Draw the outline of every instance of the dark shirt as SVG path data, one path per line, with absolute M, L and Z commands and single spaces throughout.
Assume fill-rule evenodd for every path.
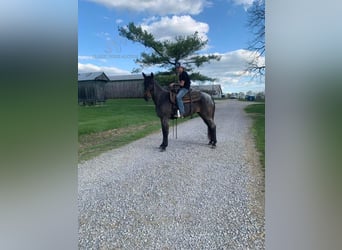
M 179 77 L 179 81 L 180 81 L 184 80 L 184 84 L 183 88 L 189 89 L 190 87 L 191 82 L 189 77 L 186 71 L 182 71 L 184 72 L 180 73 Z

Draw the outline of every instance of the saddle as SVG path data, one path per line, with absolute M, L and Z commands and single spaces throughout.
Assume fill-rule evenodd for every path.
M 184 104 L 187 103 L 195 102 L 200 100 L 201 96 L 200 91 L 196 91 L 196 90 L 189 89 L 189 91 L 182 99 Z M 176 105 L 177 104 L 176 100 L 177 90 L 175 89 L 171 89 L 169 93 L 170 93 L 170 101 L 171 103 Z
M 192 103 L 200 100 L 201 96 L 201 92 L 190 89 L 189 88 L 189 92 L 182 98 L 184 104 L 189 103 L 190 103 L 190 112 L 191 114 L 192 107 Z M 175 86 L 171 88 L 169 92 L 170 97 L 170 101 L 172 105 L 173 114 L 171 117 L 171 119 L 175 119 L 177 112 L 178 107 L 176 99 L 176 96 L 179 89 L 179 86 Z M 191 116 L 192 118 L 192 115 Z

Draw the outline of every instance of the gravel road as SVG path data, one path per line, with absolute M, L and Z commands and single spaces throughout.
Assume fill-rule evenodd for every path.
M 161 131 L 118 149 L 107 152 L 78 166 L 79 189 L 78 193 L 79 221 L 79 249 L 264 249 L 264 174 L 260 169 L 250 130 L 251 120 L 242 109 L 249 103 L 232 100 L 216 101 L 217 148 L 212 150 L 207 144 L 206 127 L 201 118 L 194 118 L 178 126 L 178 139 L 172 138 L 172 128 L 170 128 L 169 145 L 165 152 L 159 152 L 158 148 L 162 139 Z

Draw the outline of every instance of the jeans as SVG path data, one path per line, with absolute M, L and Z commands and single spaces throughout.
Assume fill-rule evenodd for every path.
M 181 88 L 178 92 L 176 97 L 177 101 L 177 104 L 181 115 L 184 115 L 185 111 L 184 109 L 184 105 L 182 99 L 189 91 L 189 90 L 185 88 Z

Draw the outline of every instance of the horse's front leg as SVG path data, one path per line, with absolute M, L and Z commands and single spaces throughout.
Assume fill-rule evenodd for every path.
M 162 117 L 161 119 L 161 123 L 162 129 L 163 139 L 162 143 L 159 148 L 162 150 L 160 151 L 165 151 L 165 150 L 168 145 L 168 140 L 169 128 L 169 124 L 168 120 L 170 120 L 166 117 Z

